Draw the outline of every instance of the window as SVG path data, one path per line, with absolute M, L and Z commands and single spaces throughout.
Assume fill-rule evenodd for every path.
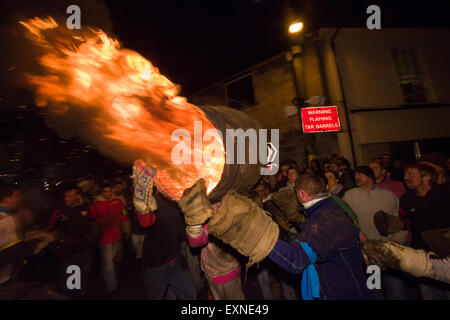
M 422 103 L 427 102 L 426 93 L 425 91 L 423 77 L 420 70 L 417 55 L 414 49 L 410 48 L 397 48 L 392 50 L 392 54 L 400 85 L 405 104 L 418 103 Z
M 228 106 L 233 108 L 240 109 L 252 105 L 256 103 L 254 95 L 253 84 L 252 79 L 252 75 L 247 75 L 231 82 L 225 84 L 225 86 L 227 101 Z

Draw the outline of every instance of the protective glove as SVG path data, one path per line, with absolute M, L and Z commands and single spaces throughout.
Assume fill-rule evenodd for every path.
M 293 226 L 291 225 L 293 224 L 289 223 L 289 220 L 285 215 L 282 210 L 277 207 L 271 200 L 267 200 L 269 201 L 265 201 L 263 205 L 264 209 L 270 212 L 272 216 L 272 219 L 282 228 L 286 231 L 287 231 Z
M 178 203 L 185 217 L 185 221 L 187 225 L 197 225 L 202 224 L 212 216 L 213 209 L 212 209 L 210 201 L 207 199 L 205 182 L 203 179 L 199 179 L 193 186 L 185 190 L 184 190 L 183 194 Z
M 148 214 L 148 213 L 156 211 L 158 207 L 156 200 L 153 194 L 154 177 L 156 173 L 156 169 L 152 168 L 153 167 L 146 165 L 142 160 L 136 160 L 133 166 L 133 176 L 132 174 L 134 189 L 134 193 L 133 202 L 136 210 L 143 214 Z
M 362 248 L 363 252 L 367 257 L 370 264 L 375 264 L 384 267 L 389 267 L 401 270 L 417 277 L 428 276 L 431 274 L 433 266 L 430 260 L 430 254 L 422 250 L 418 250 L 403 246 L 390 241 L 378 240 L 369 240 L 364 243 Z
M 394 234 L 403 230 L 404 229 L 404 225 L 401 219 L 397 216 L 390 214 L 387 213 L 381 210 L 377 212 L 376 212 L 373 219 L 376 227 L 379 232 L 382 236 L 387 236 L 390 234 Z
M 294 221 L 299 218 L 299 213 L 300 205 L 298 201 L 296 193 L 292 189 L 288 188 L 284 188 L 272 194 L 271 199 L 275 205 L 283 211 L 288 219 Z
M 203 229 L 203 224 L 198 224 L 200 225 L 187 225 L 186 227 L 186 231 L 191 238 L 197 238 L 202 233 Z

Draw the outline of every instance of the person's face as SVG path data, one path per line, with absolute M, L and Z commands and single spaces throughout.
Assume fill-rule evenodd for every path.
M 367 176 L 364 174 L 357 172 L 355 174 L 355 182 L 356 186 L 360 187 L 369 184 L 371 181 L 371 179 Z
M 262 185 L 258 185 L 255 189 L 255 190 L 261 198 L 262 199 L 266 198 L 266 197 L 268 194 L 268 190 Z
M 268 183 L 272 184 L 270 185 L 275 185 L 277 181 L 277 179 L 276 175 L 268 175 L 267 178 Z
M 429 184 L 430 177 L 428 176 L 422 176 L 417 168 L 408 168 L 405 170 L 404 177 L 406 186 L 411 190 L 415 190 L 420 186 L 424 184 Z
M 338 181 L 337 180 L 334 174 L 330 172 L 326 172 L 325 174 L 326 180 L 327 178 L 327 183 L 329 187 L 332 187 L 336 185 Z
M 339 171 L 338 165 L 336 163 L 332 163 L 330 164 L 329 165 L 329 170 L 334 171 L 332 172 L 338 173 Z
M 288 172 L 288 180 L 290 183 L 294 183 L 298 176 L 297 171 L 294 169 L 289 169 Z
M 287 177 L 288 173 L 289 165 L 284 165 L 282 166 L 281 167 L 281 172 L 282 176 Z
M 383 155 L 379 158 L 381 158 L 381 162 L 382 162 L 384 166 L 388 166 L 390 164 L 391 160 L 391 156 L 389 155 Z
M 393 163 L 393 167 L 397 169 L 401 168 L 402 164 L 401 161 L 397 160 L 394 160 Z
M 381 166 L 378 162 L 373 162 L 369 164 L 369 166 L 373 171 L 376 179 L 378 179 L 384 177 L 384 171 Z
M 102 194 L 102 195 L 106 200 L 110 200 L 112 197 L 112 188 L 108 187 L 104 188 L 103 187 Z
M 64 193 L 64 198 L 65 206 L 68 207 L 74 207 L 80 204 L 82 199 L 81 197 L 81 193 L 80 195 L 77 190 L 69 190 Z
M 119 184 L 114 185 L 114 190 L 113 190 L 115 194 L 121 195 L 124 189 L 124 187 L 122 183 L 117 183 Z

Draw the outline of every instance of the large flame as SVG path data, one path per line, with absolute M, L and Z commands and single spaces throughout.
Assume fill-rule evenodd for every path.
M 191 143 L 192 149 L 196 145 L 193 141 L 194 121 L 201 121 L 203 132 L 214 127 L 201 110 L 188 102 L 184 97 L 177 96 L 178 89 L 147 60 L 136 52 L 122 48 L 117 40 L 109 37 L 100 29 L 70 30 L 49 17 L 45 19 L 36 18 L 20 23 L 27 28 L 27 36 L 43 51 L 38 63 L 43 69 L 37 74 L 29 74 L 27 78 L 35 91 L 37 105 L 45 106 L 49 121 L 62 130 L 72 127 L 79 137 L 119 161 L 130 164 L 136 159 L 140 158 L 157 169 L 156 181 L 160 190 L 173 199 L 178 200 L 185 188 L 190 186 L 199 178 L 204 178 L 209 192 L 215 187 L 220 180 L 224 165 L 223 144 L 220 142 L 221 153 L 213 154 L 210 161 L 192 164 L 174 164 L 171 159 L 172 148 L 179 142 L 170 140 L 175 129 L 187 129 L 191 134 Z M 203 142 L 200 150 L 192 150 L 192 158 L 194 153 L 214 150 L 221 138 L 217 136 L 208 144 Z

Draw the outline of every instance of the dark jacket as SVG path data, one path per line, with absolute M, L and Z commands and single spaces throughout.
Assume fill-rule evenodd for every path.
M 179 258 L 181 250 L 181 242 L 185 232 L 185 225 L 183 215 L 177 204 L 165 198 L 159 192 L 155 197 L 157 202 L 158 208 L 155 212 L 144 216 L 151 219 L 149 226 L 146 230 L 146 234 L 143 245 L 143 263 L 145 268 L 154 268 L 173 261 Z M 142 223 L 141 221 L 141 226 L 148 227 Z
M 76 207 L 64 207 L 55 211 L 52 216 L 46 230 L 49 231 L 56 230 L 60 232 L 64 240 L 65 246 L 65 250 L 69 253 L 74 254 L 93 249 L 96 244 L 96 237 L 93 229 L 95 210 L 90 206 L 83 204 Z
M 333 300 L 338 299 L 343 300 L 368 299 L 369 295 L 363 270 L 364 265 L 359 242 L 359 233 L 346 213 L 332 198 L 328 197 L 305 209 L 307 216 L 307 221 L 302 227 L 301 233 L 298 237 L 299 241 L 308 243 L 318 256 L 315 266 L 319 276 L 321 299 Z M 269 256 L 274 262 L 289 272 L 299 274 L 310 264 L 309 258 L 298 243 L 289 243 L 279 240 Z
M 435 184 L 430 191 L 423 197 L 418 196 L 414 191 L 407 191 L 400 199 L 400 216 L 404 219 L 407 229 L 411 231 L 411 247 L 418 249 L 430 250 L 422 239 L 420 235 L 422 232 L 435 229 L 450 227 L 450 193 Z

